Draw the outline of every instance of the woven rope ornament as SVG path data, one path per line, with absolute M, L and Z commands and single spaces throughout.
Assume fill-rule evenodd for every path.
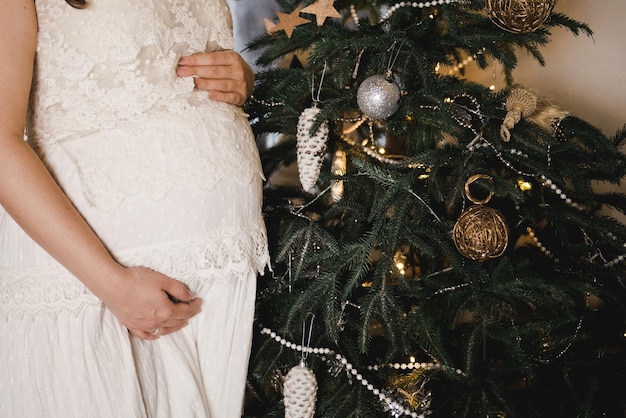
M 469 188 L 472 183 L 480 179 L 492 180 L 490 176 L 483 174 L 477 174 L 469 178 L 465 185 L 465 193 L 468 199 L 475 204 L 460 215 L 453 229 L 453 240 L 460 253 L 466 257 L 476 261 L 483 261 L 501 256 L 507 248 L 509 230 L 503 215 L 498 210 L 482 205 L 490 200 L 493 194 L 491 190 L 485 199 L 477 199 L 471 194 Z
M 526 89 L 522 88 L 516 88 L 511 90 L 506 100 L 505 105 L 507 112 L 507 114 L 502 123 L 500 133 L 502 140 L 506 142 L 510 142 L 510 130 L 523 118 L 527 118 L 535 112 L 537 108 L 537 98 L 533 93 Z
M 559 0 L 486 0 L 486 8 L 488 15 L 494 24 L 500 28 L 509 32 L 516 33 L 529 33 L 534 31 L 541 27 L 548 19 Z

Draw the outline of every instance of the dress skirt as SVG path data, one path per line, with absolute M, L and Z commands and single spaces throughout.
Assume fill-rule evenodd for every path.
M 105 306 L 76 279 L 24 234 L 0 207 L 0 418 L 71 418 L 120 418 L 149 417 L 170 418 L 233 418 L 241 416 L 251 339 L 257 274 L 263 270 L 268 261 L 265 232 L 261 212 L 261 176 L 245 179 L 222 176 L 208 188 L 188 183 L 174 184 L 157 194 L 138 190 L 135 194 L 127 193 L 122 200 L 105 209 L 93 205 L 86 197 L 83 173 L 66 146 L 58 142 L 41 151 L 44 160 L 68 196 L 118 261 L 125 266 L 142 265 L 184 282 L 203 301 L 202 310 L 184 329 L 152 341 L 144 341 L 130 335 Z M 211 120 L 193 129 L 195 138 L 211 138 Z M 149 131 L 151 144 L 159 143 Z M 161 135 L 177 135 L 173 132 L 160 131 Z M 216 155 L 215 166 L 219 167 L 220 156 Z

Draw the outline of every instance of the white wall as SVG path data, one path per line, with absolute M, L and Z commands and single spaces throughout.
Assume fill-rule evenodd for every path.
M 521 57 L 520 64 L 514 73 L 516 81 L 534 87 L 549 97 L 553 103 L 598 127 L 606 134 L 610 136 L 626 124 L 626 55 L 625 51 L 626 41 L 626 0 L 561 0 L 557 5 L 555 10 L 565 14 L 576 20 L 587 23 L 594 32 L 593 39 L 583 35 L 575 36 L 565 29 L 554 29 L 552 41 L 542 51 L 546 60 L 546 66 L 542 67 L 529 57 Z
M 585 36 L 574 36 L 565 29 L 554 30 L 552 41 L 543 50 L 547 65 L 543 68 L 529 58 L 523 59 L 514 73 L 516 81 L 534 87 L 549 97 L 553 103 L 582 119 L 601 129 L 606 135 L 611 136 L 626 125 L 626 55 L 625 51 L 626 41 L 626 0 L 560 0 L 555 10 L 588 24 L 594 33 L 593 38 Z M 622 179 L 622 185 L 613 185 L 601 184 L 597 185 L 598 190 L 626 192 L 626 179 Z M 610 214 L 626 224 L 626 217 L 615 211 L 607 209 L 605 213 Z
M 273 21 L 277 7 L 276 0 L 227 0 L 229 4 L 233 18 L 233 22 L 236 46 L 235 49 L 242 54 L 247 61 L 256 69 L 254 63 L 260 52 L 254 52 L 246 51 L 245 48 L 249 40 L 265 32 L 264 18 Z

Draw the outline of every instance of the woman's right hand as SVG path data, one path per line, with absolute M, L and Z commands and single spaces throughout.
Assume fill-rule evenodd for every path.
M 153 340 L 176 331 L 188 325 L 188 320 L 200 312 L 202 300 L 194 295 L 185 284 L 160 273 L 144 267 L 130 267 L 122 269 L 119 277 L 113 280 L 104 292 L 98 296 L 124 326 L 134 335 L 145 340 Z

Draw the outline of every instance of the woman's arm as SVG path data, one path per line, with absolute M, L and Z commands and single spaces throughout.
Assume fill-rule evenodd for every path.
M 186 325 L 187 320 L 199 312 L 202 300 L 194 297 L 184 284 L 145 268 L 125 268 L 114 261 L 102 243 L 67 198 L 36 154 L 23 138 L 37 38 L 36 13 L 33 0 L 0 0 L 0 100 L 0 203 L 28 235 L 86 285 L 134 335 L 146 339 L 154 339 L 150 332 L 160 326 L 162 334 L 173 332 Z M 169 296 L 182 302 L 173 304 Z

